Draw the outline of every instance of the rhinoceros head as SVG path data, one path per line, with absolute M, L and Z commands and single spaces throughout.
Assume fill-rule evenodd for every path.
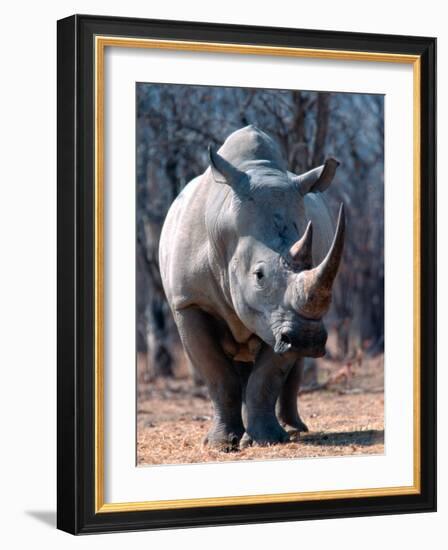
M 330 306 L 332 287 L 342 256 L 345 228 L 344 208 L 341 204 L 336 230 L 331 244 L 327 250 L 313 251 L 313 234 L 319 229 L 307 217 L 303 196 L 310 192 L 321 192 L 327 188 L 334 176 L 338 163 L 333 159 L 328 160 L 324 165 L 299 176 L 290 173 L 276 163 L 257 158 L 236 165 L 210 149 L 210 165 L 214 180 L 231 188 L 229 205 L 225 212 L 223 225 L 226 229 L 228 277 L 230 294 L 234 309 L 243 324 L 279 353 L 295 353 L 305 356 L 317 357 L 324 354 L 327 335 L 322 319 Z M 323 258 L 317 265 L 313 265 L 313 256 Z

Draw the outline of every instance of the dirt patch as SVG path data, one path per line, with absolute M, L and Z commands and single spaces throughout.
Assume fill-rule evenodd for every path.
M 139 365 L 138 404 L 137 417 L 137 465 L 162 464 L 196 463 L 216 461 L 255 460 L 373 454 L 382 454 L 384 450 L 384 405 L 383 382 L 383 357 L 379 356 L 350 364 L 331 361 L 321 361 L 319 365 L 319 379 L 317 384 L 305 390 L 298 398 L 301 415 L 310 429 L 309 433 L 293 436 L 291 441 L 285 444 L 262 447 L 256 446 L 228 454 L 212 450 L 201 444 L 212 422 L 212 407 L 204 388 L 194 386 L 185 368 L 179 369 L 178 378 L 151 382 L 145 381 L 143 361 Z

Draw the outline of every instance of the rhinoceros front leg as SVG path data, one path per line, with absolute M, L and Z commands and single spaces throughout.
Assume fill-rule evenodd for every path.
M 280 421 L 288 432 L 308 432 L 308 428 L 301 418 L 298 409 L 298 393 L 301 383 L 303 372 L 303 358 L 296 361 L 285 380 L 282 387 L 277 404 L 277 414 Z
M 242 441 L 242 447 L 255 443 L 262 445 L 284 442 L 289 440 L 289 435 L 278 422 L 275 411 L 276 403 L 289 370 L 293 366 L 294 359 L 276 354 L 271 348 L 265 345 L 260 352 L 256 360 L 248 381 L 246 392 L 247 421 L 246 432 Z
M 197 308 L 190 308 L 176 312 L 175 317 L 179 332 L 184 348 L 193 367 L 197 370 L 207 386 L 214 409 L 214 418 L 212 427 L 205 439 L 205 443 L 226 452 L 237 449 L 244 430 L 241 413 L 242 403 L 242 392 L 241 381 L 232 361 L 227 358 L 221 347 L 214 319 L 208 314 Z

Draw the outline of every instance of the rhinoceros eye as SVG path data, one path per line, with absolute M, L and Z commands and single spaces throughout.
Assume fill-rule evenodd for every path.
M 262 269 L 261 268 L 257 268 L 255 271 L 255 275 L 258 281 L 261 281 L 264 277 L 264 273 Z

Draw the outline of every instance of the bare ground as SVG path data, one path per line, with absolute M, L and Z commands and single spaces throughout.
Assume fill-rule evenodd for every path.
M 184 366 L 180 367 L 177 378 L 169 380 L 160 379 L 153 382 L 145 381 L 143 357 L 139 362 L 139 375 L 137 413 L 137 465 L 161 464 L 194 463 L 217 461 L 256 460 L 349 455 L 382 454 L 384 450 L 384 424 L 383 355 L 373 358 L 366 358 L 352 364 L 321 360 L 319 367 L 319 381 L 299 396 L 299 409 L 311 432 L 298 436 L 293 434 L 289 443 L 264 447 L 256 446 L 228 454 L 208 448 L 202 442 L 211 424 L 212 408 L 205 389 L 194 385 Z

